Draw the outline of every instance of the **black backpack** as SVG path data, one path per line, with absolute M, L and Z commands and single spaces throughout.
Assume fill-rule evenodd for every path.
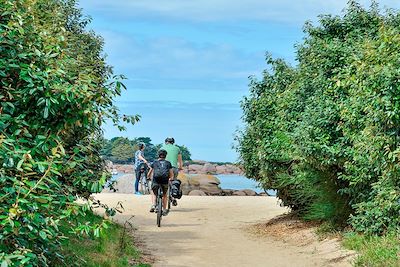
M 154 173 L 153 177 L 157 183 L 167 183 L 169 178 L 170 164 L 167 163 L 170 163 L 164 160 L 156 160 L 153 164 Z
M 182 192 L 180 188 L 181 182 L 181 181 L 177 179 L 178 180 L 173 180 L 171 183 L 171 193 L 172 197 L 179 199 L 182 197 Z

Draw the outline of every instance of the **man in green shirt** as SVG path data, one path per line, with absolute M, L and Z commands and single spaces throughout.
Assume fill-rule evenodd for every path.
M 179 170 L 183 170 L 183 165 L 182 156 L 181 152 L 178 146 L 174 144 L 175 142 L 174 138 L 172 137 L 167 137 L 165 140 L 165 144 L 164 144 L 161 149 L 167 151 L 167 155 L 166 160 L 170 162 L 173 168 L 174 178 L 174 180 L 176 180 L 178 175 Z M 177 202 L 175 198 L 172 202 L 173 205 L 176 206 Z

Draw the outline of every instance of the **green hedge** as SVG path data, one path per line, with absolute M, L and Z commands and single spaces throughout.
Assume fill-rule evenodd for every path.
M 399 227 L 400 197 L 399 183 L 400 176 L 400 13 L 390 10 L 382 13 L 376 4 L 366 11 L 355 1 L 350 1 L 347 8 L 342 16 L 321 15 L 318 25 L 314 26 L 308 23 L 304 27 L 305 37 L 302 43 L 296 46 L 298 64 L 293 68 L 280 59 L 276 60 L 267 55 L 268 70 L 263 73 L 263 80 L 252 79 L 250 85 L 250 95 L 242 101 L 243 117 L 246 127 L 238 135 L 238 149 L 247 176 L 256 179 L 266 187 L 276 189 L 285 206 L 289 206 L 307 219 L 320 220 L 330 220 L 341 225 L 351 222 L 356 230 L 374 233 L 383 233 L 389 228 Z
M 102 134 L 101 127 L 105 119 L 109 119 L 117 125 L 120 119 L 117 109 L 113 106 L 112 99 L 121 93 L 122 84 L 113 77 L 111 69 L 106 63 L 102 54 L 103 40 L 94 33 L 85 29 L 89 19 L 84 18 L 73 0 L 5 0 L 0 2 L 0 181 L 0 258 L 1 266 L 30 266 L 35 265 L 46 266 L 62 256 L 58 253 L 63 236 L 59 229 L 60 220 L 66 220 L 79 214 L 82 209 L 74 203 L 78 196 L 87 197 L 93 192 L 99 192 L 107 177 L 99 152 L 101 147 L 98 141 Z M 123 121 L 134 122 L 137 117 L 123 117 Z

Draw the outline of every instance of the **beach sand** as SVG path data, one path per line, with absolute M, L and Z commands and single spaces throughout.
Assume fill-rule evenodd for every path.
M 113 218 L 122 224 L 134 215 L 131 221 L 135 228 L 134 235 L 135 241 L 139 244 L 145 255 L 150 255 L 154 262 L 152 266 L 166 266 L 173 267 L 193 266 L 197 267 L 208 266 L 269 266 L 273 267 L 294 266 L 298 267 L 319 266 L 351 266 L 350 262 L 352 253 L 341 249 L 337 240 L 328 240 L 318 241 L 311 229 L 302 229 L 303 234 L 299 235 L 297 230 L 277 235 L 276 231 L 268 235 L 268 227 L 265 232 L 260 227 L 274 217 L 287 213 L 287 209 L 279 206 L 277 199 L 273 197 L 259 196 L 254 197 L 246 196 L 242 197 L 236 196 L 183 196 L 177 207 L 173 207 L 168 216 L 162 218 L 162 227 L 156 227 L 156 213 L 149 213 L 150 201 L 150 195 L 138 196 L 131 194 L 102 193 L 94 196 L 112 207 L 120 200 L 125 209 L 123 213 L 117 215 Z

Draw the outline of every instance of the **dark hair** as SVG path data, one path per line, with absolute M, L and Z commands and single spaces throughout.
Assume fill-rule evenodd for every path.
M 174 144 L 175 142 L 174 138 L 172 137 L 168 137 L 165 139 L 165 143 L 169 143 Z
M 166 150 L 160 149 L 158 152 L 158 157 L 161 158 L 166 158 L 167 152 Z
M 145 146 L 145 144 L 141 142 L 141 143 L 138 144 L 138 146 L 139 150 L 143 149 Z

